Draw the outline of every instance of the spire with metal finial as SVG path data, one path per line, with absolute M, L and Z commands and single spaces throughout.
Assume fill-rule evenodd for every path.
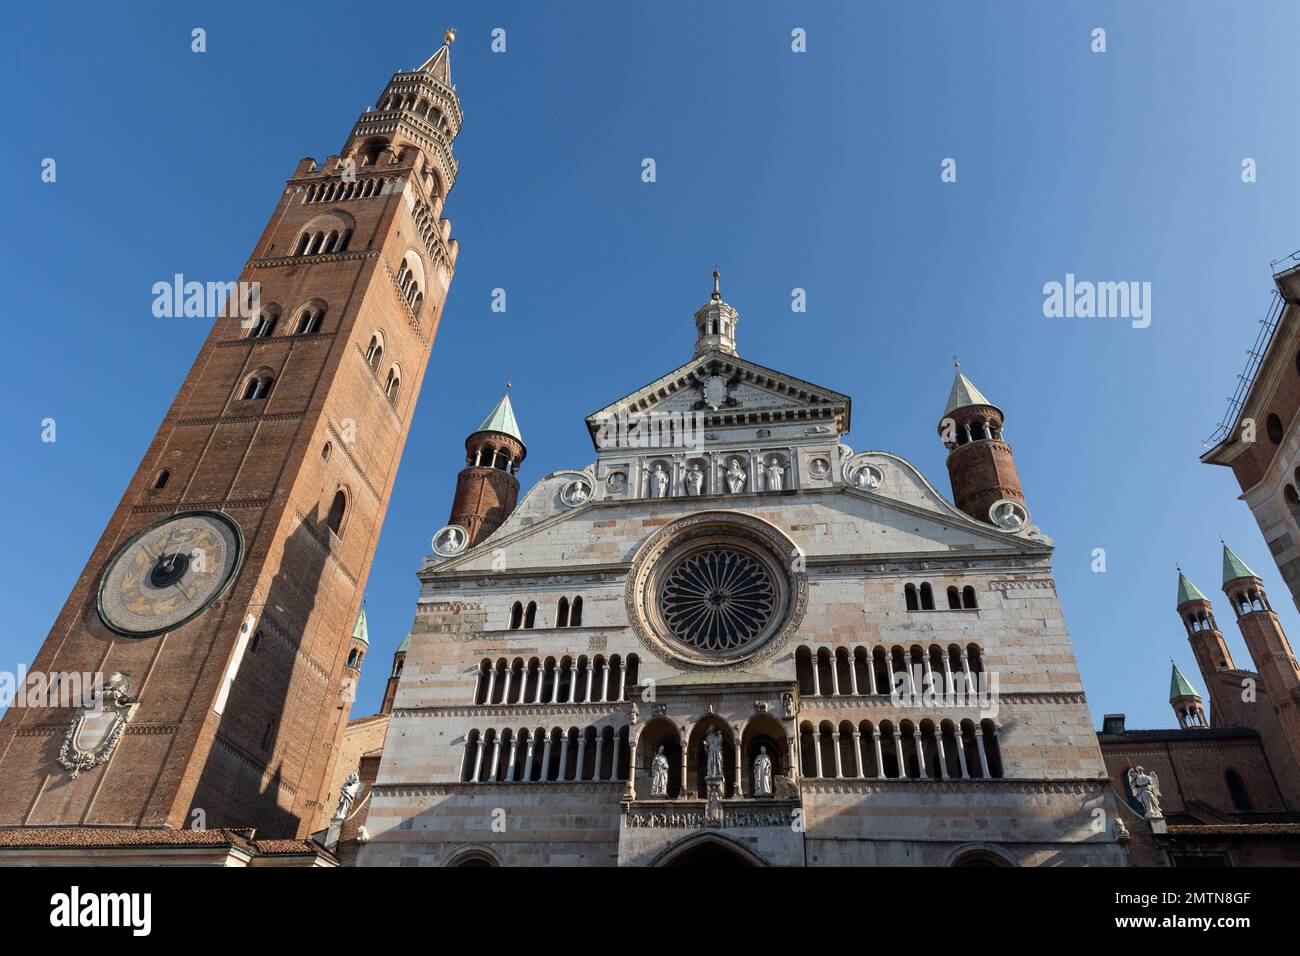
M 698 357 L 709 352 L 720 352 L 734 356 L 739 355 L 735 337 L 738 320 L 738 312 L 722 299 L 720 291 L 720 273 L 716 266 L 713 272 L 713 289 L 709 301 L 696 312 L 697 340 L 694 355 Z

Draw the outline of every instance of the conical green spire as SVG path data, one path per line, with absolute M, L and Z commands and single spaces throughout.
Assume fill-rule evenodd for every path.
M 1223 549 L 1223 584 L 1235 579 L 1249 577 L 1256 578 L 1260 577 L 1224 544 Z
M 513 410 L 508 391 L 475 431 L 480 432 L 490 431 L 505 434 L 523 443 L 523 440 Z
M 1204 601 L 1209 599 L 1179 570 L 1177 603 L 1180 605 L 1189 601 L 1200 600 Z
M 398 652 L 406 652 L 409 648 L 411 637 L 411 632 L 409 631 L 399 646 Z
M 1200 694 L 1187 679 L 1175 663 L 1172 668 L 1170 691 L 1170 702 L 1180 697 L 1193 697 L 1200 698 Z
M 352 634 L 352 638 L 368 646 L 369 641 L 367 620 L 364 607 L 362 607 L 357 618 Z

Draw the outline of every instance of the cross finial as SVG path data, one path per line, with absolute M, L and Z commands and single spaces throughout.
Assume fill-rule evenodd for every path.
M 456 27 L 450 27 L 445 31 L 443 39 L 446 44 L 450 45 L 454 43 L 456 38 Z
M 506 388 L 507 392 L 511 389 L 512 385 L 512 381 L 508 379 L 506 384 Z
M 712 299 L 716 300 L 720 300 L 720 273 L 716 267 L 713 271 L 713 279 L 714 285 L 712 295 Z
M 960 368 L 960 362 L 958 356 L 954 355 L 953 358 L 954 366 L 958 371 Z

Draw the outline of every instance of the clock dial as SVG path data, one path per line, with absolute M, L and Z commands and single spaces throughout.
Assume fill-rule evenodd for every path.
M 135 535 L 111 560 L 100 581 L 97 609 L 106 626 L 119 633 L 134 636 L 150 636 L 174 629 L 204 612 L 226 589 L 237 571 L 243 556 L 242 534 L 233 520 L 217 511 L 192 511 L 169 516 Z

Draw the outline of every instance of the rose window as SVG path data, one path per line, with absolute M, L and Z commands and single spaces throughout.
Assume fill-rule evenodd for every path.
M 659 591 L 660 614 L 667 629 L 676 641 L 710 654 L 724 654 L 744 648 L 767 630 L 778 609 L 778 586 L 770 567 L 755 556 L 735 549 L 719 548 L 693 552 L 676 561 L 662 576 Z

